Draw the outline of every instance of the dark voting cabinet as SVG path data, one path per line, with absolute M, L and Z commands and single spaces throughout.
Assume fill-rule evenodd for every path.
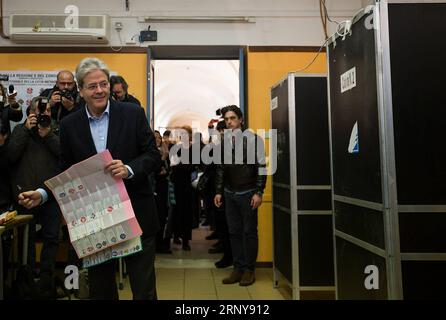
M 274 275 L 276 286 L 279 279 L 283 279 L 291 285 L 294 299 L 301 299 L 304 294 L 316 291 L 334 292 L 334 277 L 331 184 L 330 178 L 327 79 L 325 75 L 316 75 L 291 73 L 271 89 L 271 103 L 272 129 L 277 130 L 277 169 L 273 177 L 273 249 Z
M 345 25 L 326 47 L 329 70 L 329 109 L 334 221 L 336 289 L 338 299 L 408 299 L 445 298 L 446 278 L 444 274 L 446 267 L 446 150 L 444 141 L 446 137 L 446 101 L 444 76 L 446 72 L 446 4 L 419 3 L 389 4 L 383 0 L 361 11 L 353 20 L 351 26 Z

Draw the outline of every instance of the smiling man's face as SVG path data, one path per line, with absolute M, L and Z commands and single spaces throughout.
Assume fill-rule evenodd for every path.
M 86 75 L 83 80 L 84 86 L 80 89 L 80 93 L 82 97 L 86 102 L 91 111 L 96 115 L 100 115 L 106 108 L 108 100 L 110 96 L 110 85 L 107 76 L 103 71 L 99 70 L 93 70 Z

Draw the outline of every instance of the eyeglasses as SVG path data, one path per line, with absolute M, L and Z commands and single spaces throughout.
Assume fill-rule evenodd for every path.
M 96 90 L 98 86 L 102 89 L 105 89 L 109 87 L 109 82 L 105 81 L 102 81 L 104 82 L 90 84 L 84 88 L 88 89 L 86 90 L 92 91 Z

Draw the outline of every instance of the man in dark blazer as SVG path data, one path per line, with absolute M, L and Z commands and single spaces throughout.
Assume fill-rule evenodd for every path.
M 128 85 L 124 78 L 121 76 L 111 76 L 110 79 L 110 84 L 112 97 L 117 101 L 132 103 L 136 104 L 140 106 L 141 106 L 141 104 L 139 100 L 132 95 L 131 96 L 128 92 Z
M 137 219 L 142 229 L 143 233 L 141 238 L 143 250 L 135 254 L 125 258 L 133 295 L 133 299 L 156 299 L 156 285 L 154 264 L 155 256 L 155 237 L 159 227 L 154 198 L 149 179 L 149 174 L 158 170 L 161 164 L 160 154 L 156 148 L 154 135 L 150 129 L 143 109 L 132 104 L 117 102 L 110 99 L 109 70 L 103 62 L 95 58 L 86 58 L 77 66 L 76 75 L 82 98 L 86 101 L 86 108 L 63 119 L 60 129 L 61 151 L 61 161 L 63 170 L 108 148 L 114 160 L 107 164 L 105 168 L 112 176 L 123 179 Z M 90 298 L 95 299 L 118 299 L 116 280 L 115 259 L 89 268 Z M 46 191 L 39 190 L 22 193 L 19 197 L 22 204 L 28 207 L 36 206 L 46 199 Z

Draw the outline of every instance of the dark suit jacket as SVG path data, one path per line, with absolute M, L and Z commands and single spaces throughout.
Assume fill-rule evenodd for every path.
M 141 106 L 141 104 L 139 100 L 133 96 L 129 94 L 127 94 L 125 99 L 121 102 L 124 102 L 136 104 L 139 106 Z
M 129 165 L 134 172 L 134 176 L 130 179 L 125 179 L 124 182 L 128 193 L 137 219 L 143 231 L 144 236 L 154 235 L 159 229 L 158 217 L 153 200 L 153 192 L 150 184 L 149 173 L 158 171 L 161 164 L 160 155 L 156 147 L 155 138 L 148 124 L 143 108 L 132 104 L 110 101 L 109 120 L 107 139 L 107 147 L 113 158 L 121 160 L 125 165 Z M 62 120 L 60 128 L 61 158 L 62 171 L 66 169 L 72 165 L 88 158 L 97 153 L 91 133 L 87 112 L 85 108 L 75 113 L 71 114 Z
M 0 213 L 12 204 L 12 197 L 11 190 L 10 186 L 9 165 L 7 157 L 7 147 L 6 142 L 4 146 L 0 146 Z

